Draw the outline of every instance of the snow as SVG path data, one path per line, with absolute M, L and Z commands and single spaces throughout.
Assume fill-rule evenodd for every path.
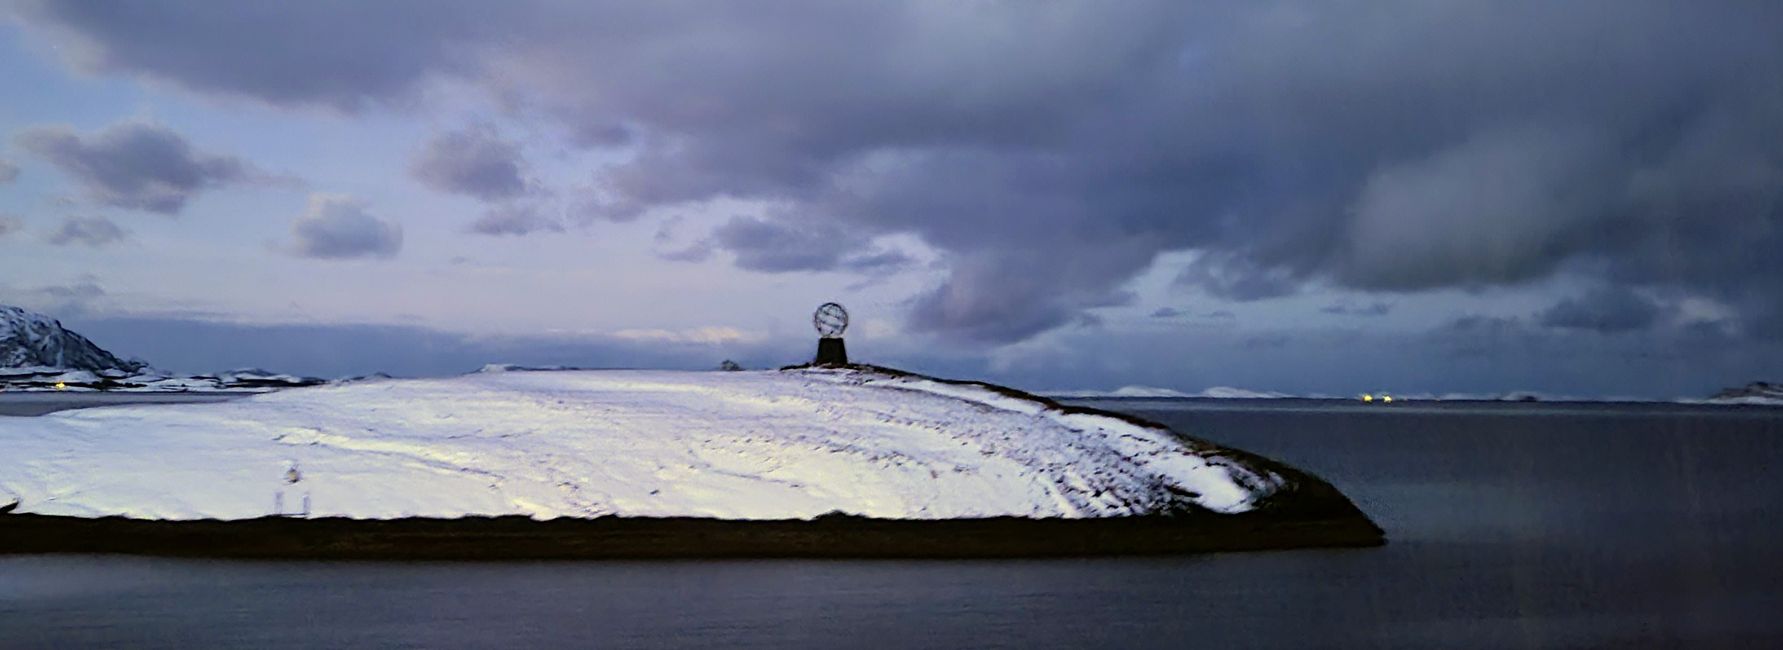
M 1056 397 L 1087 399 L 1102 398 L 1202 398 L 1225 399 L 1270 399 L 1291 398 L 1296 396 L 1284 393 L 1252 390 L 1221 386 L 1212 387 L 1197 393 L 1187 393 L 1173 389 L 1138 385 L 1123 386 L 1112 391 L 1058 391 L 1047 393 Z
M 1760 381 L 1751 383 L 1743 387 L 1726 389 L 1702 402 L 1707 404 L 1734 405 L 1783 406 L 1783 385 Z
M 1704 400 L 1678 400 L 1684 403 L 1697 403 L 1711 405 L 1775 406 L 1783 408 L 1783 394 L 1767 395 L 1748 395 L 1721 397 L 1716 397 Z
M 833 511 L 873 517 L 923 519 L 990 516 L 1095 517 L 1200 509 L 1223 513 L 1245 512 L 1288 486 L 1288 479 L 1248 457 L 1111 416 L 1061 410 L 1046 403 L 978 387 L 861 370 L 826 369 L 728 372 L 616 371 L 504 371 L 441 379 L 365 381 L 277 391 L 222 403 L 93 408 L 35 417 L 0 417 L 0 491 L 21 496 L 20 513 L 178 519 L 240 519 L 268 515 L 279 490 L 289 508 L 309 494 L 313 515 L 370 518 L 520 514 L 534 517 L 689 516 L 747 519 L 807 518 Z M 304 480 L 289 487 L 281 479 L 294 463 Z
M 1228 399 L 1274 399 L 1289 398 L 1294 396 L 1284 393 L 1252 390 L 1222 386 L 1206 389 L 1200 393 L 1200 397 Z

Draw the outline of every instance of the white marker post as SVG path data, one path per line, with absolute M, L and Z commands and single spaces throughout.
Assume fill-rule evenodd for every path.
M 302 509 L 300 513 L 286 513 L 283 502 L 284 496 L 284 489 L 275 491 L 274 516 L 288 516 L 293 515 L 308 516 L 310 509 L 310 497 L 307 491 L 302 496 Z M 295 485 L 302 481 L 302 474 L 298 466 L 297 461 L 293 460 L 284 474 L 283 481 L 286 485 Z

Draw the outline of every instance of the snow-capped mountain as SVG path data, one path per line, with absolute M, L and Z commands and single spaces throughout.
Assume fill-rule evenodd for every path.
M 1743 387 L 1724 389 L 1709 399 L 1710 403 L 1732 404 L 1783 405 L 1783 385 L 1758 380 Z
M 52 390 L 146 392 L 260 392 L 281 388 L 317 385 L 325 380 L 246 368 L 204 375 L 179 375 L 153 369 L 144 361 L 122 359 L 63 326 L 51 317 L 17 307 L 0 305 L 0 391 L 48 391 Z
M 56 320 L 42 314 L 11 306 L 0 305 L 0 368 L 28 368 L 37 367 L 96 372 L 103 371 L 135 372 L 147 366 L 144 362 L 122 359 L 101 348 L 84 337 L 65 328 Z

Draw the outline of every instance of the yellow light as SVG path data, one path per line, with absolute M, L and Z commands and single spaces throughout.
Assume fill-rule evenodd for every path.
M 58 381 L 54 386 L 56 390 L 66 390 L 66 383 Z
M 1390 395 L 1383 395 L 1381 399 L 1385 403 L 1392 403 L 1393 399 Z
M 1372 394 L 1363 394 L 1360 399 L 1364 402 L 1372 402 L 1374 398 Z

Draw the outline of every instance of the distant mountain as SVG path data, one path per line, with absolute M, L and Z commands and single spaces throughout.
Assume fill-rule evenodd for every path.
M 325 380 L 271 372 L 255 368 L 246 368 L 205 375 L 178 375 L 156 370 L 139 360 L 123 360 L 80 335 L 65 328 L 53 318 L 16 307 L 0 305 L 0 391 L 45 391 L 50 390 L 152 392 L 254 392 L 322 384 Z
M 1278 392 L 1260 391 L 1221 386 L 1209 388 L 1197 393 L 1187 393 L 1173 389 L 1138 385 L 1129 385 L 1110 391 L 1097 391 L 1087 390 L 1051 392 L 1047 394 L 1054 397 L 1083 399 L 1106 398 L 1203 398 L 1226 399 L 1268 399 L 1291 398 L 1298 396 Z
M 66 329 L 56 320 L 45 315 L 11 306 L 0 305 L 0 368 L 52 368 L 73 370 L 137 372 L 148 365 L 142 361 L 124 360 L 101 348 L 84 337 Z
M 1773 404 L 1783 404 L 1783 384 L 1758 381 L 1749 384 L 1743 387 L 1725 389 L 1712 396 L 1709 401 L 1720 403 Z

